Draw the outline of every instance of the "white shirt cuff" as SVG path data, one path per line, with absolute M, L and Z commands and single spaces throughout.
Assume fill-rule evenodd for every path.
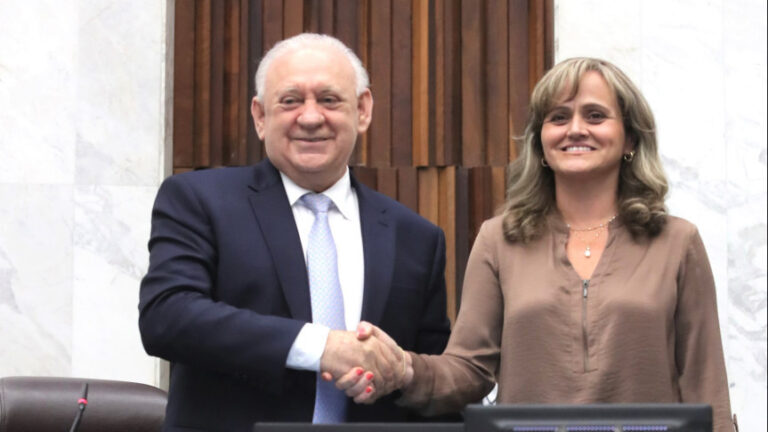
M 296 338 L 288 354 L 286 363 L 286 367 L 294 369 L 306 370 L 320 372 L 320 361 L 325 348 L 330 328 L 319 324 L 307 323 L 302 328 Z

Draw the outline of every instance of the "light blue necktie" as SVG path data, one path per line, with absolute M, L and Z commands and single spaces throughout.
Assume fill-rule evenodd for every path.
M 315 220 L 309 233 L 307 249 L 307 264 L 309 279 L 313 322 L 324 325 L 334 330 L 344 330 L 345 326 L 343 298 L 339 281 L 336 248 L 328 221 L 328 210 L 332 203 L 326 195 L 309 193 L 302 196 L 301 201 L 315 214 Z M 313 423 L 341 423 L 345 421 L 346 415 L 347 397 L 345 393 L 335 388 L 333 383 L 322 380 L 318 372 L 316 396 L 313 419 Z

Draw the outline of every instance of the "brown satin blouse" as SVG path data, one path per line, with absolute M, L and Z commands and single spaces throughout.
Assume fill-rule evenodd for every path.
M 674 402 L 707 403 L 713 406 L 714 432 L 732 432 L 728 387 L 718 321 L 714 280 L 704 247 L 695 225 L 671 215 L 661 234 L 651 239 L 634 239 L 618 219 L 611 224 L 606 247 L 590 280 L 581 280 L 566 256 L 567 227 L 558 215 L 552 215 L 544 234 L 528 244 L 512 243 L 504 239 L 501 216 L 484 222 L 469 258 L 463 288 L 461 308 L 447 348 L 442 356 L 413 355 L 415 378 L 399 402 L 429 414 L 456 411 L 486 395 L 496 381 L 499 385 L 497 403 L 595 403 Z

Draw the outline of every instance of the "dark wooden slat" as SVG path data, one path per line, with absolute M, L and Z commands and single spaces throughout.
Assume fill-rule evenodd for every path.
M 397 167 L 398 183 L 398 201 L 408 207 L 417 213 L 419 209 L 418 194 L 418 180 L 416 168 L 412 167 Z
M 505 166 L 509 160 L 508 79 L 507 48 L 508 16 L 506 0 L 490 0 L 485 3 L 485 43 L 487 54 L 484 60 L 486 76 L 485 87 L 486 139 L 487 151 L 485 164 L 499 166 Z
M 461 2 L 449 2 L 437 1 L 435 5 L 435 51 L 436 60 L 435 75 L 436 90 L 435 95 L 435 118 L 436 164 L 444 166 L 459 164 L 461 160 L 462 118 L 461 43 L 460 31 L 461 27 Z
M 471 243 L 469 237 L 469 169 L 462 167 L 456 167 L 455 193 L 456 207 L 456 242 L 455 251 L 456 279 L 456 311 L 458 312 L 461 299 L 461 295 L 467 260 L 468 260 Z
M 392 0 L 392 98 L 390 107 L 379 107 L 391 110 L 391 128 L 392 166 L 411 166 L 413 157 L 412 138 L 413 121 L 412 112 L 411 52 L 412 42 L 411 37 L 412 15 L 411 0 Z
M 283 0 L 283 38 L 287 38 L 302 33 L 304 29 L 304 0 Z
M 483 86 L 484 78 L 482 72 L 483 57 L 482 30 L 482 23 L 483 11 L 481 2 L 471 1 L 462 1 L 461 37 L 462 41 L 462 91 L 461 95 L 462 103 L 462 162 L 464 166 L 472 167 L 485 165 L 485 136 L 484 132 L 485 118 L 483 98 Z
M 334 4 L 334 14 L 335 12 L 334 22 L 335 36 L 353 50 L 359 55 L 361 54 L 359 45 L 360 33 L 360 29 L 359 25 L 360 17 L 358 16 L 359 10 L 362 6 L 361 2 L 357 1 L 340 0 L 336 0 Z
M 283 39 L 283 0 L 263 0 L 263 45 L 265 52 L 273 46 L 279 41 Z
M 544 55 L 543 53 L 544 61 L 544 67 L 545 71 L 548 70 L 554 66 L 554 8 L 555 10 L 554 0 L 544 0 L 544 32 L 543 36 L 544 42 Z
M 445 120 L 446 116 L 445 111 L 451 108 L 445 105 L 449 102 L 446 98 L 445 83 L 446 74 L 445 70 L 446 56 L 446 52 L 445 15 L 446 3 L 441 1 L 435 2 L 434 31 L 434 42 L 435 68 L 430 71 L 429 78 L 434 80 L 436 89 L 434 105 L 435 109 L 434 138 L 436 155 L 435 162 L 437 166 L 445 166 L 446 164 Z
M 356 179 L 365 185 L 372 189 L 377 190 L 377 169 L 363 166 L 356 166 L 352 168 L 352 170 Z
M 320 19 L 321 9 L 320 0 L 305 0 L 304 11 L 304 20 L 306 28 L 306 31 L 313 33 L 320 33 L 319 29 L 320 25 Z
M 210 165 L 215 166 L 223 166 L 223 155 L 226 151 L 224 136 L 224 89 L 225 49 L 224 45 L 225 37 L 225 1 L 212 1 L 211 6 L 211 63 L 210 122 L 210 154 Z
M 225 166 L 237 165 L 237 157 L 239 146 L 238 138 L 239 132 L 239 112 L 245 108 L 239 95 L 241 70 L 241 61 L 240 54 L 241 50 L 240 11 L 240 0 L 225 0 L 224 5 L 224 77 L 223 148 L 222 161 Z
M 391 94 L 392 90 L 391 85 L 392 48 L 391 21 L 392 17 L 391 0 L 378 0 L 371 3 L 370 8 L 370 23 L 369 50 L 372 54 L 369 58 L 372 90 L 374 95 L 375 104 L 369 136 L 368 158 L 367 165 L 375 167 L 383 167 L 390 166 L 391 132 Z
M 388 196 L 393 199 L 397 199 L 398 191 L 398 183 L 397 168 L 377 168 L 377 185 L 378 191 Z
M 238 57 L 238 65 L 239 69 L 237 90 L 235 96 L 238 102 L 237 121 L 237 142 L 232 160 L 232 163 L 236 165 L 247 165 L 247 147 L 249 131 L 253 127 L 250 121 L 249 109 L 252 93 L 249 91 L 251 78 L 249 74 L 248 55 L 250 50 L 248 29 L 249 25 L 249 4 L 248 0 L 238 0 L 238 18 L 239 22 L 238 29 L 239 48 L 237 53 Z
M 544 27 L 545 13 L 544 0 L 529 0 L 528 7 L 529 54 L 529 94 L 538 80 L 543 75 L 545 68 L 544 50 L 545 45 L 544 41 L 546 28 Z
M 470 245 L 473 244 L 480 227 L 484 221 L 493 215 L 492 204 L 491 167 L 487 166 L 472 167 L 469 172 L 469 235 Z
M 193 167 L 210 167 L 211 109 L 211 24 L 212 17 L 210 0 L 200 0 L 196 3 L 195 16 L 195 27 L 196 31 L 195 44 L 195 118 L 194 143 L 195 149 Z
M 491 213 L 488 217 L 492 217 L 500 213 L 505 202 L 506 190 L 506 174 L 507 166 L 493 166 L 491 169 L 491 204 L 490 209 Z
M 447 300 L 447 314 L 452 323 L 455 322 L 456 312 L 456 225 L 456 167 L 452 167 L 439 168 L 439 225 L 444 231 L 446 243 L 446 257 L 445 276 Z
M 509 115 L 509 129 L 511 137 L 510 141 L 509 160 L 514 160 L 517 156 L 517 139 L 522 137 L 527 119 L 527 110 L 529 98 L 529 91 L 528 87 L 529 79 L 529 56 L 520 53 L 527 53 L 529 41 L 528 26 L 528 0 L 510 0 L 508 5 L 509 25 L 508 43 Z
M 263 54 L 263 41 L 265 30 L 263 24 L 263 5 L 262 0 L 248 0 L 248 23 L 247 27 L 248 37 L 248 72 L 247 117 L 247 151 L 246 164 L 253 164 L 262 159 L 263 146 L 256 133 L 253 124 L 253 119 L 250 113 L 250 100 L 256 93 L 255 83 L 254 79 L 258 64 Z
M 173 161 L 174 167 L 191 167 L 194 163 L 194 123 L 195 115 L 194 111 L 195 97 L 194 83 L 195 63 L 195 0 L 178 0 L 175 4 L 174 74 L 173 119 Z
M 429 78 L 430 74 L 435 70 L 436 64 L 436 57 L 434 51 L 435 42 L 434 27 L 435 23 L 434 16 L 435 11 L 434 0 L 424 0 L 426 7 L 428 18 L 427 36 L 428 82 L 428 103 L 431 108 L 435 103 L 436 85 L 435 80 Z M 428 116 L 428 128 L 427 132 L 428 148 L 428 162 L 431 167 L 435 165 L 436 150 L 434 129 L 435 127 L 435 109 L 427 109 Z
M 334 25 L 333 21 L 334 13 L 334 0 L 321 0 L 320 2 L 319 25 L 318 32 L 324 34 L 334 34 Z
M 412 86 L 413 98 L 413 165 L 418 166 L 430 166 L 429 149 L 429 115 L 430 109 L 429 102 L 429 10 L 427 1 L 418 0 L 413 2 L 413 50 L 412 54 L 413 82 Z
M 368 27 L 360 24 L 364 19 L 364 14 L 366 13 L 365 2 L 342 0 L 335 0 L 333 4 L 333 34 L 354 51 L 367 67 L 364 56 L 368 45 L 363 43 L 365 31 L 360 31 Z M 350 164 L 355 165 L 368 165 L 368 154 L 367 156 L 369 133 L 359 138 L 350 159 Z M 376 93 L 374 96 L 374 114 L 377 110 L 379 105 Z

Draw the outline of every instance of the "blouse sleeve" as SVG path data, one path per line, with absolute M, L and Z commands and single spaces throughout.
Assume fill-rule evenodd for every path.
M 503 315 L 503 300 L 499 282 L 496 259 L 492 246 L 499 240 L 494 237 L 501 235 L 501 231 L 490 229 L 487 221 L 481 228 L 469 257 L 463 286 L 460 311 L 446 349 L 441 356 L 412 354 L 415 377 L 398 403 L 416 409 L 425 415 L 434 415 L 461 410 L 466 404 L 480 401 L 492 388 L 495 382 L 494 377 L 498 364 Z
M 703 243 L 695 227 L 689 238 L 688 246 L 678 273 L 678 298 L 675 319 L 676 341 L 675 352 L 681 399 L 685 403 L 707 403 L 713 407 L 713 432 L 733 432 L 726 372 L 718 318 L 715 286 L 712 272 Z

